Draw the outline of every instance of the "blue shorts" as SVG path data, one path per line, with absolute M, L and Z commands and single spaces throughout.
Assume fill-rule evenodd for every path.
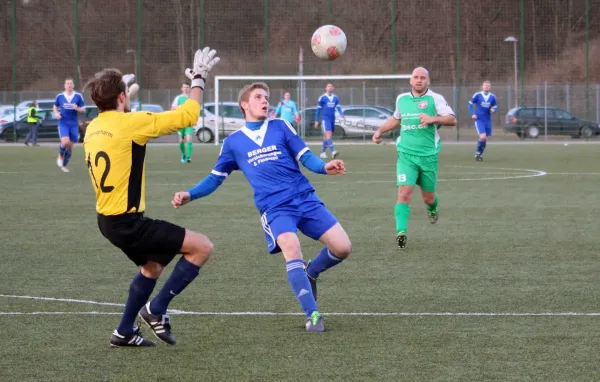
M 487 120 L 488 121 L 477 119 L 474 122 L 476 130 L 477 130 L 478 134 L 486 134 L 486 136 L 492 136 L 492 125 L 491 121 Z
M 75 143 L 79 141 L 79 129 L 77 124 L 74 125 L 70 124 L 61 123 L 60 119 L 58 125 L 59 138 L 68 137 L 70 141 Z
M 333 133 L 334 133 L 335 127 L 335 120 L 333 119 L 323 119 L 322 122 L 322 126 L 323 132 L 325 132 L 329 131 Z
M 322 202 L 314 192 L 310 192 L 301 195 L 284 204 L 271 209 L 261 215 L 261 221 L 268 247 L 269 253 L 274 254 L 282 252 L 276 241 L 279 235 L 289 232 L 295 233 L 299 230 L 305 235 L 315 240 L 319 240 L 322 235 L 339 222 Z

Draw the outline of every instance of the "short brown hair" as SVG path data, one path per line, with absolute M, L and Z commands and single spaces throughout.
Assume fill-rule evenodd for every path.
M 126 86 L 124 82 L 122 73 L 117 69 L 109 68 L 111 69 L 104 69 L 101 71 L 96 73 L 93 78 L 88 81 L 83 90 L 90 89 L 91 91 L 91 97 L 98 108 L 100 112 L 118 109 L 118 98 L 120 94 L 126 91 Z
M 266 91 L 268 96 L 270 91 L 268 85 L 263 82 L 255 82 L 245 86 L 240 90 L 238 97 L 238 105 L 245 118 L 245 112 L 241 104 L 243 102 L 248 102 L 249 100 L 250 94 L 253 90 L 257 89 L 261 89 Z

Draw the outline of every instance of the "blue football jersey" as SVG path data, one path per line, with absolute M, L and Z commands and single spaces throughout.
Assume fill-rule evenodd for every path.
M 73 109 L 73 104 L 83 108 L 85 104 L 82 95 L 79 93 L 75 92 L 69 96 L 65 93 L 58 94 L 55 101 L 55 105 L 59 110 L 62 117 L 60 121 L 65 124 L 76 125 L 78 124 L 78 112 Z
M 241 170 L 250 184 L 254 192 L 254 199 L 256 206 L 261 214 L 290 200 L 297 196 L 315 190 L 306 177 L 301 171 L 297 160 L 309 149 L 306 144 L 297 134 L 293 127 L 286 121 L 279 119 L 267 119 L 258 130 L 251 130 L 245 126 L 227 137 L 223 142 L 220 154 L 212 172 L 216 176 L 228 176 L 233 170 Z
M 475 105 L 475 114 L 478 119 L 484 119 L 488 120 L 491 119 L 491 109 L 496 109 L 497 105 L 496 96 L 492 93 L 485 94 L 482 90 L 482 92 L 475 93 L 468 104 Z
M 330 95 L 326 93 L 319 98 L 317 105 L 317 109 L 321 109 L 322 117 L 324 119 L 331 120 L 335 120 L 335 111 L 336 107 L 340 106 L 340 101 L 336 94 L 332 94 Z

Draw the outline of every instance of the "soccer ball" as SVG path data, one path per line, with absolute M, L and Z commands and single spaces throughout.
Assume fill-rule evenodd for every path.
M 318 28 L 314 33 L 311 40 L 311 46 L 315 55 L 321 59 L 328 60 L 334 60 L 342 56 L 346 50 L 347 42 L 346 35 L 340 28 L 333 25 L 326 25 Z

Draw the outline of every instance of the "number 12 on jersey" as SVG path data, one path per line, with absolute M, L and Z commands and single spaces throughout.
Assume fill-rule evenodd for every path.
M 87 162 L 88 168 L 93 179 L 96 189 L 101 189 L 99 190 L 104 193 L 108 193 L 113 192 L 114 186 L 108 186 L 105 184 L 106 180 L 111 168 L 111 162 L 109 157 L 107 153 L 103 151 L 99 151 L 95 156 L 93 165 L 91 159 L 91 155 L 89 152 L 88 155 Z M 94 171 L 98 172 L 98 166 L 101 159 L 104 161 L 105 165 L 104 171 L 102 173 L 100 179 L 99 185 Z

